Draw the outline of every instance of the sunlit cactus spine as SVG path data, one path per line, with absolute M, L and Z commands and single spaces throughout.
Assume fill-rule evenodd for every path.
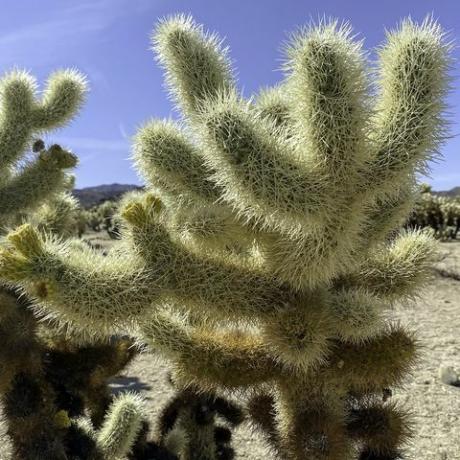
M 65 422 L 68 426 L 66 433 L 66 459 L 109 460 L 125 460 L 129 454 L 141 429 L 144 418 L 143 407 L 145 403 L 137 394 L 125 393 L 115 398 L 110 407 L 100 428 L 96 429 L 86 417 L 70 419 Z
M 118 373 L 135 354 L 132 341 L 113 340 L 113 344 L 87 343 L 82 347 L 81 337 L 71 333 L 67 325 L 38 322 L 38 317 L 31 307 L 30 299 L 2 280 L 0 290 L 0 394 L 6 431 L 12 443 L 12 458 L 20 460 L 87 458 L 124 458 L 131 449 L 143 418 L 139 400 L 129 394 L 114 401 L 108 392 L 107 379 Z M 41 235 L 54 235 L 61 240 L 75 234 L 77 202 L 69 193 L 74 181 L 66 171 L 77 164 L 77 157 L 56 144 L 47 147 L 41 136 L 46 132 L 71 120 L 81 107 L 87 90 L 85 78 L 76 71 L 60 71 L 51 76 L 41 99 L 36 96 L 37 89 L 34 79 L 25 72 L 16 71 L 5 76 L 0 83 L 0 220 L 3 236 L 8 228 L 24 221 L 33 221 Z M 95 439 L 87 442 L 95 446 L 94 455 L 80 456 L 74 451 L 83 448 L 89 436 L 74 427 L 74 421 L 85 414 L 87 409 L 95 427 L 101 429 Z
M 29 224 L 10 234 L 2 252 L 1 274 L 37 300 L 38 308 L 96 336 L 105 336 L 128 326 L 139 331 L 142 339 L 171 360 L 178 382 L 205 390 L 222 389 L 241 392 L 268 387 L 269 392 L 253 414 L 281 457 L 293 460 L 314 459 L 397 459 L 410 432 L 403 409 L 382 400 L 411 371 L 417 357 L 417 341 L 411 332 L 387 319 L 390 306 L 416 296 L 430 273 L 435 243 L 424 231 L 400 231 L 413 201 L 415 173 L 424 169 L 445 136 L 443 114 L 450 46 L 438 24 L 429 19 L 420 24 L 407 20 L 389 33 L 379 52 L 375 95 L 360 42 L 354 39 L 350 26 L 328 21 L 298 31 L 287 48 L 284 81 L 272 90 L 265 90 L 258 99 L 245 100 L 238 90 L 226 52 L 217 36 L 208 34 L 189 17 L 177 16 L 159 23 L 152 39 L 159 63 L 164 67 L 170 93 L 183 118 L 179 125 L 171 121 L 151 121 L 139 130 L 134 147 L 134 160 L 147 185 L 146 193 L 126 205 L 122 213 L 125 223 L 122 241 L 105 258 L 90 251 L 76 253 L 52 239 L 43 239 Z
M 86 91 L 86 81 L 77 71 L 65 70 L 51 74 L 41 99 L 37 97 L 37 86 L 34 78 L 25 72 L 14 71 L 2 77 L 0 84 L 0 222 L 3 234 L 8 227 L 16 224 L 46 205 L 51 200 L 56 200 L 69 183 L 69 176 L 65 170 L 76 165 L 76 156 L 57 145 L 46 146 L 39 137 L 45 132 L 66 124 L 81 107 Z M 57 426 L 55 418 L 59 410 L 54 401 L 55 390 L 47 378 L 42 359 L 46 351 L 38 336 L 38 326 L 27 299 L 1 283 L 0 330 L 1 351 L 0 392 L 5 411 L 7 432 L 12 440 L 13 459 L 65 458 L 64 431 Z
M 39 207 L 37 211 L 33 214 L 29 220 L 33 222 L 41 232 L 58 234 L 64 237 L 70 237 L 78 234 L 78 214 L 80 210 L 78 201 L 68 192 L 64 191 L 48 202 Z

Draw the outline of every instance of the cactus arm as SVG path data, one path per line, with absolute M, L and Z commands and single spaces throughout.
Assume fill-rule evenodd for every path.
M 185 135 L 172 122 L 162 121 L 155 121 L 147 124 L 137 132 L 134 147 L 134 157 L 137 168 L 146 179 L 152 184 L 156 184 L 159 177 L 179 193 L 192 196 L 194 200 L 205 205 L 212 203 L 219 198 L 219 194 L 213 183 L 209 179 L 211 172 L 204 166 L 202 157 L 194 146 L 190 144 Z
M 271 379 L 279 367 L 267 352 L 266 348 L 260 338 L 241 332 L 215 332 L 202 328 L 195 328 L 188 326 L 186 322 L 166 313 L 154 315 L 143 328 L 142 333 L 147 342 L 151 344 L 153 349 L 159 351 L 170 358 L 174 364 L 176 377 L 181 378 L 188 383 L 196 381 L 202 388 L 214 389 L 223 387 L 229 389 L 242 388 Z
M 204 207 L 194 205 L 191 203 L 176 207 L 168 219 L 168 226 L 171 239 L 181 245 L 189 251 L 201 257 L 220 260 L 237 266 L 255 268 L 261 263 L 256 258 L 256 246 L 260 232 L 249 227 L 238 220 L 226 207 L 210 204 Z
M 69 237 L 76 233 L 76 228 L 78 225 L 77 217 L 80 210 L 79 203 L 69 192 L 65 191 L 57 194 L 53 199 L 39 207 L 30 217 L 30 221 L 42 232 L 46 232 Z
M 260 220 L 271 229 L 282 229 L 286 233 L 300 231 L 303 227 L 311 225 L 312 217 L 319 219 L 318 214 L 326 213 L 328 209 L 324 200 L 324 183 L 295 152 L 290 145 L 270 133 L 272 126 L 257 118 L 247 105 L 233 97 L 224 97 L 218 101 L 212 100 L 203 112 L 202 122 L 198 128 L 203 145 L 202 151 L 207 164 L 214 172 L 213 179 L 224 190 L 223 199 L 238 210 L 240 214 L 246 218 Z
M 436 253 L 436 243 L 429 234 L 423 231 L 407 231 L 398 236 L 395 240 L 388 245 L 373 251 L 363 263 L 357 274 L 351 276 L 351 284 L 359 285 L 367 289 L 378 297 L 391 301 L 416 296 L 421 285 L 429 279 Z
M 312 157 L 319 166 L 319 171 L 329 174 L 327 180 L 342 187 L 350 183 L 354 185 L 359 167 L 364 158 L 365 147 L 363 135 L 367 113 L 364 102 L 367 91 L 366 76 L 361 42 L 353 40 L 351 27 L 345 24 L 339 25 L 336 20 L 304 31 L 296 35 L 287 49 L 287 90 L 290 97 L 296 103 L 292 105 L 292 114 L 297 124 L 298 132 L 302 140 L 302 153 Z
M 367 211 L 366 220 L 362 234 L 365 248 L 370 248 L 379 242 L 384 241 L 390 236 L 399 230 L 407 220 L 407 216 L 410 214 L 414 207 L 415 195 L 413 183 L 405 184 L 394 192 L 384 197 L 381 197 L 374 201 Z
M 409 415 L 404 409 L 393 403 L 383 403 L 379 401 L 370 401 L 350 411 L 349 421 L 347 423 L 347 430 L 351 437 L 356 441 L 361 442 L 364 446 L 363 450 L 368 452 L 370 457 L 373 455 L 378 456 L 386 456 L 389 458 L 397 458 L 397 454 L 410 438 L 412 435 L 412 429 Z
M 43 95 L 42 99 L 34 108 L 31 115 L 34 129 L 41 130 L 47 130 L 60 127 L 64 125 L 72 119 L 82 106 L 84 102 L 87 89 L 87 85 L 86 78 L 77 71 L 68 69 L 55 72 L 48 78 L 47 85 Z
M 251 424 L 254 428 L 258 428 L 262 433 L 267 443 L 274 452 L 276 454 L 280 457 L 282 456 L 281 444 L 278 430 L 277 429 L 275 417 L 276 412 L 275 405 L 275 399 L 270 393 L 257 392 L 250 396 L 246 409 L 249 415 Z
M 260 327 L 261 335 L 270 353 L 283 368 L 287 372 L 296 372 L 300 374 L 306 373 L 311 368 L 325 362 L 330 351 L 331 340 L 337 327 L 336 319 L 325 298 L 320 295 L 311 295 L 304 298 L 299 302 L 274 312 L 265 318 Z
M 120 460 L 124 459 L 131 449 L 142 426 L 143 418 L 143 406 L 145 403 L 142 398 L 132 393 L 125 393 L 115 399 L 110 407 L 107 415 L 102 427 L 96 436 L 97 442 L 106 460 Z
M 42 302 L 45 310 L 51 312 L 55 311 L 60 318 L 74 323 L 84 330 L 88 329 L 99 335 L 105 335 L 117 330 L 121 323 L 128 324 L 138 319 L 155 304 L 171 299 L 207 314 L 211 312 L 225 318 L 260 317 L 288 302 L 288 292 L 275 285 L 272 280 L 252 274 L 245 270 L 225 266 L 216 262 L 203 260 L 184 252 L 167 241 L 161 243 L 159 256 L 146 266 L 135 258 L 114 252 L 106 256 L 99 255 L 90 250 L 75 249 L 71 246 L 50 241 L 45 243 L 31 226 L 25 224 L 8 237 L 14 248 L 5 247 L 2 252 L 1 273 L 5 279 L 23 286 L 25 291 Z M 137 228 L 142 235 L 137 238 L 147 244 L 159 244 L 149 227 Z
M 232 320 L 238 320 L 243 317 L 255 319 L 289 303 L 290 295 L 288 291 L 271 277 L 252 272 L 246 267 L 231 266 L 223 261 L 207 259 L 189 252 L 171 240 L 164 222 L 165 212 L 162 203 L 155 198 L 152 203 L 133 203 L 125 208 L 123 215 L 130 227 L 132 241 L 136 251 L 144 258 L 153 275 L 163 286 L 164 297 L 180 304 L 184 304 L 197 311 Z
M 58 145 L 54 145 L 47 150 L 40 153 L 37 159 L 27 165 L 7 182 L 0 187 L 0 214 L 6 216 L 35 208 L 42 203 L 52 194 L 62 189 L 66 181 L 65 169 L 75 166 L 77 162 L 76 158 L 73 154 L 62 149 Z
M 166 70 L 166 79 L 171 95 L 179 107 L 186 115 L 193 117 L 199 112 L 201 103 L 208 98 L 212 98 L 222 92 L 230 92 L 234 89 L 231 68 L 226 56 L 226 49 L 222 47 L 217 36 L 204 33 L 203 29 L 195 23 L 190 17 L 182 16 L 176 16 L 160 23 L 153 35 L 153 46 L 159 62 Z
M 252 228 L 251 224 L 242 222 L 236 217 L 233 209 L 220 201 L 221 190 L 209 179 L 213 172 L 203 164 L 204 160 L 196 147 L 191 144 L 181 130 L 171 122 L 151 122 L 141 129 L 135 139 L 134 156 L 137 168 L 140 172 L 154 187 L 154 194 L 159 195 L 167 204 L 169 219 L 168 225 L 172 238 L 179 241 L 193 252 L 212 254 L 227 255 L 234 250 L 249 251 L 259 231 Z
M 180 258 L 175 261 L 174 270 L 175 275 L 171 293 L 172 297 L 178 301 L 190 305 L 197 309 L 203 309 L 203 313 L 212 313 L 233 320 L 237 320 L 243 317 L 250 318 L 262 317 L 271 311 L 288 303 L 290 298 L 289 293 L 270 278 L 252 273 L 244 268 L 227 266 L 216 260 L 201 260 L 190 254 L 185 257 L 183 253 Z
M 344 342 L 360 344 L 367 341 L 380 333 L 385 324 L 384 312 L 389 306 L 376 296 L 364 289 L 356 288 L 358 289 L 338 289 L 331 298 L 331 310 L 337 325 L 337 335 L 340 340 Z
M 368 180 L 373 190 L 389 191 L 406 179 L 407 174 L 414 170 L 424 170 L 426 162 L 431 158 L 442 140 L 445 133 L 442 113 L 444 108 L 443 101 L 447 88 L 447 71 L 449 64 L 448 54 L 452 45 L 446 43 L 445 36 L 438 24 L 428 19 L 418 26 L 409 19 L 403 22 L 400 29 L 389 33 L 387 37 L 387 44 L 380 49 L 380 77 L 381 91 L 371 127 L 371 138 L 375 153 L 369 166 Z
M 69 455 L 73 455 L 79 458 L 90 458 L 94 460 L 125 460 L 130 453 L 145 422 L 143 407 L 145 403 L 144 399 L 136 394 L 127 392 L 116 396 L 111 402 L 100 429 L 96 430 L 89 418 L 85 417 L 72 418 L 70 429 L 67 435 L 67 443 L 70 435 L 70 450 Z
M 14 71 L 5 76 L 2 80 L 0 90 L 2 102 L 0 121 L 0 165 L 2 169 L 11 165 L 16 161 L 18 157 L 25 149 L 29 140 L 31 132 L 31 113 L 34 103 L 34 96 L 36 88 L 36 83 L 35 79 L 25 72 Z
M 277 389 L 275 405 L 276 409 L 276 422 L 280 445 L 282 452 L 287 454 L 287 459 L 300 460 L 307 458 L 319 458 L 327 460 L 351 460 L 353 456 L 352 445 L 346 434 L 345 412 L 341 404 L 338 404 L 339 395 L 314 397 L 314 395 L 306 395 L 305 390 L 297 383 L 285 385 L 280 384 Z
M 351 252 L 357 239 L 353 232 L 341 235 L 336 231 L 335 222 L 330 222 L 322 228 L 316 228 L 307 233 L 287 236 L 279 232 L 268 232 L 260 237 L 258 241 L 264 269 L 269 273 L 273 274 L 279 279 L 289 284 L 295 291 L 313 289 L 331 281 L 337 274 L 346 270 L 353 261 Z
M 342 342 L 338 345 L 334 354 L 330 356 L 330 363 L 328 368 L 324 370 L 323 378 L 332 382 L 345 381 L 351 392 L 376 392 L 402 383 L 402 381 L 413 368 L 418 356 L 418 343 L 413 334 L 401 326 L 395 325 L 387 325 L 383 331 L 367 341 L 359 343 L 348 343 Z M 386 372 L 379 372 L 383 368 Z
M 280 86 L 264 89 L 258 94 L 255 105 L 255 110 L 259 117 L 274 125 L 277 129 L 286 129 L 286 135 L 293 134 L 290 130 L 292 127 L 291 105 L 292 103 L 286 95 L 286 88 L 281 85 Z
M 81 106 L 87 89 L 85 79 L 75 71 L 65 71 L 57 72 L 50 77 L 42 102 L 35 101 L 36 81 L 27 72 L 14 71 L 6 76 L 2 81 L 1 89 L 2 103 L 0 118 L 0 167 L 4 168 L 13 165 L 26 148 L 34 132 L 60 126 L 72 118 Z
M 3 247 L 0 267 L 2 277 L 14 284 L 20 284 L 26 293 L 39 301 L 37 308 L 45 313 L 58 316 L 60 320 L 69 322 L 83 332 L 104 338 L 116 331 L 123 323 L 124 327 L 143 314 L 155 297 L 154 290 L 146 273 L 138 262 L 123 255 L 102 256 L 89 249 L 74 249 L 70 246 L 52 241 L 44 241 L 30 225 L 25 224 L 8 236 L 9 240 L 13 247 Z

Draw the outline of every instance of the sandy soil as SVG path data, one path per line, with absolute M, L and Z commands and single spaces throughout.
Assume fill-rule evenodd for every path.
M 394 312 L 395 318 L 417 330 L 419 339 L 423 345 L 422 356 L 414 375 L 408 378 L 404 389 L 398 390 L 394 396 L 413 412 L 416 435 L 411 445 L 407 446 L 407 460 L 460 460 L 460 388 L 443 384 L 438 377 L 439 366 L 452 366 L 460 371 L 460 282 L 450 278 L 435 276 L 420 300 L 410 305 L 398 307 Z M 114 380 L 112 386 L 114 391 L 137 390 L 143 392 L 148 399 L 149 416 L 153 422 L 158 411 L 173 392 L 166 382 L 167 366 L 163 363 L 150 355 L 140 355 L 120 378 Z M 241 426 L 235 436 L 235 445 L 238 459 L 265 460 L 273 460 L 272 456 L 267 452 L 261 439 L 250 431 L 247 426 Z M 460 274 L 460 242 L 441 243 L 441 252 L 444 258 L 437 266 Z M 8 460 L 8 442 L 0 431 L 0 460 Z

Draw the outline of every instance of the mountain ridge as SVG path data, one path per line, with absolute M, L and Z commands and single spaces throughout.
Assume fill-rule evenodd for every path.
M 131 184 L 125 184 L 113 183 L 111 184 L 104 184 L 76 189 L 72 191 L 73 195 L 80 203 L 82 207 L 86 209 L 104 202 L 108 200 L 118 200 L 124 193 L 135 190 L 143 190 L 142 186 Z
M 73 190 L 73 194 L 79 201 L 84 208 L 89 208 L 108 200 L 117 200 L 126 192 L 134 190 L 141 190 L 145 187 L 132 184 L 125 184 L 114 183 L 110 184 L 104 184 L 76 189 Z M 433 191 L 434 194 L 441 196 L 455 197 L 460 196 L 460 186 L 458 186 L 446 191 Z
M 441 196 L 455 197 L 459 197 L 460 195 L 460 186 L 457 186 L 447 191 L 434 191 L 435 194 Z

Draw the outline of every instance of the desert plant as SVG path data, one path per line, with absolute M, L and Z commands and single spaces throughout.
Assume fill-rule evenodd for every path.
M 134 159 L 149 188 L 144 195 L 125 206 L 123 240 L 105 258 L 88 249 L 77 253 L 54 239 L 44 239 L 28 224 L 10 233 L 1 253 L 1 275 L 35 298 L 38 308 L 77 328 L 103 337 L 130 326 L 147 342 L 170 359 L 179 382 L 206 390 L 251 391 L 268 386 L 252 413 L 282 459 L 397 459 L 410 430 L 404 410 L 381 398 L 400 383 L 415 363 L 418 343 L 411 331 L 386 319 L 385 309 L 416 295 L 429 274 L 435 244 L 429 235 L 421 231 L 398 231 L 412 206 L 415 172 L 423 169 L 444 136 L 442 112 L 450 47 L 438 25 L 429 19 L 420 24 L 407 20 L 389 34 L 380 50 L 375 93 L 367 78 L 367 68 L 360 42 L 354 40 L 349 26 L 328 21 L 299 31 L 286 49 L 285 82 L 246 101 L 237 90 L 226 51 L 216 36 L 207 34 L 189 18 L 180 16 L 159 23 L 153 41 L 159 63 L 164 67 L 171 95 L 183 115 L 183 122 L 153 121 L 141 128 L 135 140 Z
M 112 344 L 80 344 L 81 338 L 74 335 L 66 335 L 61 324 L 39 324 L 37 314 L 32 311 L 29 298 L 3 282 L 0 286 L 0 396 L 4 411 L 7 433 L 11 439 L 14 459 L 62 459 L 73 458 L 73 445 L 89 436 L 74 428 L 72 417 L 83 417 L 86 408 L 90 409 L 93 420 L 97 416 L 102 426 L 100 436 L 90 442 L 99 449 L 99 458 L 115 458 L 114 452 L 118 447 L 123 457 L 129 449 L 131 440 L 126 440 L 129 429 L 134 430 L 134 438 L 140 426 L 141 404 L 130 395 L 113 402 L 107 393 L 107 378 L 117 373 L 134 354 L 118 339 Z M 52 75 L 41 100 L 36 99 L 36 81 L 27 73 L 15 71 L 5 76 L 0 83 L 1 106 L 0 117 L 0 217 L 3 238 L 9 226 L 24 220 L 32 221 L 43 236 L 53 234 L 61 239 L 74 233 L 77 204 L 67 191 L 73 186 L 72 177 L 65 171 L 76 165 L 77 157 L 56 144 L 48 147 L 37 136 L 64 124 L 72 118 L 81 106 L 86 90 L 85 79 L 75 71 L 61 71 Z M 104 439 L 115 430 L 121 430 L 120 443 L 115 438 L 109 442 Z M 123 415 L 126 411 L 139 414 L 131 421 Z
M 98 205 L 94 206 L 87 211 L 86 216 L 86 223 L 93 231 L 100 232 L 101 229 L 105 230 L 111 239 L 119 239 L 119 234 L 118 223 L 116 217 L 118 205 L 116 201 L 106 200 Z
M 114 221 L 114 217 L 116 213 L 117 209 L 117 203 L 110 200 L 105 201 L 105 202 L 98 206 L 97 211 L 102 221 L 104 230 L 105 230 L 111 239 L 118 239 L 118 230 L 116 222 Z
M 241 424 L 244 419 L 243 410 L 234 402 L 210 392 L 204 393 L 198 388 L 191 387 L 179 388 L 163 409 L 159 417 L 158 438 L 159 443 L 182 460 L 212 460 L 217 458 L 223 460 L 232 460 L 234 456 L 234 450 L 231 445 L 232 429 Z
M 115 398 L 99 430 L 95 429 L 87 418 L 76 418 L 69 421 L 64 415 L 64 424 L 67 428 L 66 433 L 66 459 L 105 460 L 121 460 L 126 458 L 130 451 L 142 426 L 143 419 L 142 408 L 144 402 L 138 395 L 126 393 Z
M 406 226 L 409 228 L 431 228 L 436 238 L 443 240 L 456 239 L 458 233 L 460 229 L 460 201 L 458 197 L 439 196 L 431 192 L 431 188 L 422 187 Z
M 47 149 L 43 141 L 34 139 L 34 135 L 62 125 L 76 113 L 81 104 L 86 90 L 84 79 L 77 73 L 69 71 L 58 72 L 50 77 L 47 88 L 41 101 L 36 98 L 36 81 L 27 73 L 16 71 L 4 76 L 1 81 L 0 150 L 0 173 L 1 177 L 0 198 L 2 231 L 36 209 L 65 188 L 68 178 L 65 170 L 76 164 L 76 156 L 55 144 Z M 53 433 L 54 417 L 58 410 L 53 403 L 53 389 L 46 380 L 41 362 L 43 348 L 36 336 L 36 321 L 26 302 L 17 293 L 2 286 L 1 329 L 0 337 L 2 342 L 1 392 L 6 414 L 8 433 L 12 439 L 15 458 L 38 458 L 38 448 L 43 452 L 39 454 L 53 458 L 63 458 L 62 432 Z M 22 166 L 18 166 L 24 158 L 26 150 L 31 148 L 36 155 Z
M 445 226 L 444 231 L 444 237 L 448 239 L 456 239 L 458 233 L 460 229 L 460 201 L 459 197 L 453 198 L 443 196 L 440 198 L 441 202 L 441 211 L 443 215 L 444 219 Z
M 32 222 L 41 232 L 45 232 L 54 233 L 66 237 L 75 236 L 78 232 L 78 214 L 80 210 L 78 202 L 69 192 L 64 191 L 48 202 L 43 204 L 28 220 Z

